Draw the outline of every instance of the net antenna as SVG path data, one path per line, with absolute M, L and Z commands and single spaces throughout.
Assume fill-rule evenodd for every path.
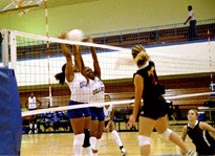
M 11 3 L 8 4 L 2 8 L 0 8 L 0 13 L 5 13 L 17 11 L 20 11 L 20 13 L 18 14 L 22 15 L 28 12 L 30 9 L 39 7 L 40 6 L 44 3 L 44 0 L 12 0 Z

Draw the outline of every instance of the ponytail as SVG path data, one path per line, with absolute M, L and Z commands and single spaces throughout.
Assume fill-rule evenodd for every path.
M 62 67 L 62 72 L 59 73 L 55 75 L 56 80 L 58 80 L 61 85 L 62 83 L 62 86 L 65 82 L 65 71 L 66 65 L 65 63 Z

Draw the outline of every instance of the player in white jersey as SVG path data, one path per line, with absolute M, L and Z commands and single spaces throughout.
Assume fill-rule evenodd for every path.
M 101 80 L 101 70 L 99 64 L 99 62 L 97 58 L 96 51 L 95 47 L 90 47 L 91 53 L 93 60 L 93 62 L 94 70 L 88 67 L 84 67 L 83 73 L 89 78 L 90 98 L 90 103 L 104 103 L 104 95 L 105 87 L 102 81 Z M 90 142 L 94 155 L 95 156 L 99 155 L 98 154 L 99 142 L 101 138 L 104 127 L 104 115 L 103 106 L 99 106 L 95 107 L 90 107 L 91 115 L 91 127 L 90 129 L 91 133 Z M 89 37 L 88 37 L 87 41 L 89 42 L 93 42 L 93 39 Z M 82 61 L 83 66 L 84 66 L 84 62 Z
M 80 52 L 79 46 L 75 45 L 72 46 L 72 50 L 74 55 L 75 64 L 73 65 L 71 54 L 69 49 L 65 44 L 61 44 L 61 48 L 64 55 L 66 59 L 66 63 L 62 68 L 62 72 L 55 75 L 55 78 L 62 84 L 64 84 L 66 77 L 66 81 L 70 90 L 71 94 L 69 105 L 77 105 L 81 104 L 88 103 L 89 99 L 89 95 L 88 78 L 81 74 L 82 70 L 82 60 Z M 90 133 L 89 131 L 91 118 L 91 114 L 89 108 L 79 108 L 81 109 L 76 109 L 68 110 L 68 113 L 74 134 L 73 146 L 74 156 L 81 156 L 82 154 L 82 146 L 84 146 L 86 150 L 88 156 L 92 156 L 93 154 L 90 145 L 89 141 Z M 58 38 L 65 39 L 65 33 L 64 33 Z
M 125 156 L 126 155 L 126 151 L 123 145 L 120 137 L 118 133 L 115 128 L 114 123 L 113 125 L 113 120 L 115 112 L 115 110 L 113 106 L 114 105 L 106 105 L 104 106 L 105 122 L 105 126 L 104 131 L 107 132 L 111 132 L 112 135 L 119 148 L 120 149 L 122 154 L 121 156 Z M 105 98 L 105 102 L 110 102 L 111 100 L 111 99 L 110 95 L 106 94 L 104 98 Z
M 28 98 L 25 103 L 25 107 L 30 111 L 31 110 L 36 110 L 36 109 L 40 108 L 41 104 L 41 102 L 35 97 L 33 91 L 30 96 Z M 38 133 L 38 129 L 36 119 L 36 115 L 32 115 L 29 119 L 29 132 L 27 133 L 31 134 L 34 133 Z

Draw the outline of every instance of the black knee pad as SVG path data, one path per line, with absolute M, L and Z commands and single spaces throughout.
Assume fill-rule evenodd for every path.
M 89 147 L 90 145 L 90 140 L 89 142 L 90 136 L 90 130 L 89 129 L 85 129 L 84 132 L 85 135 L 83 147 Z

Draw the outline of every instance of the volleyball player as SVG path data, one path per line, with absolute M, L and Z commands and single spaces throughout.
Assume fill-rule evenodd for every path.
M 125 156 L 127 152 L 126 151 L 123 145 L 120 137 L 114 126 L 113 121 L 115 110 L 113 106 L 114 105 L 106 105 L 104 106 L 105 122 L 105 126 L 104 131 L 107 132 L 111 132 L 112 135 L 120 150 L 122 154 L 121 156 Z M 106 94 L 104 98 L 105 98 L 105 102 L 110 102 L 111 100 L 111 99 L 110 95 Z
M 193 109 L 191 109 L 190 111 L 189 109 L 187 116 L 188 120 L 188 124 L 187 125 L 183 127 L 182 138 L 185 141 L 187 135 L 190 137 L 196 148 L 198 155 L 215 155 L 215 138 L 212 136 L 215 136 L 215 130 L 212 126 L 205 122 L 198 121 L 198 111 Z
M 101 79 L 101 71 L 99 63 L 97 56 L 95 47 L 90 47 L 92 57 L 93 61 L 93 65 L 94 69 L 93 70 L 89 67 L 85 66 L 84 69 L 84 75 L 86 75 L 87 76 L 89 80 L 90 96 L 90 103 L 104 103 L 104 95 L 105 87 Z M 99 155 L 98 154 L 99 143 L 101 138 L 104 127 L 104 114 L 103 105 L 95 107 L 90 107 L 91 115 L 91 123 L 90 132 L 91 136 L 90 138 L 90 142 L 94 155 L 95 156 Z M 90 36 L 89 38 L 88 36 L 87 41 L 93 43 L 93 40 Z M 84 64 L 83 60 L 82 63 L 83 64 Z
M 25 103 L 25 106 L 29 111 L 34 110 L 35 110 L 41 107 L 41 101 L 37 99 L 33 92 L 32 92 L 30 96 L 28 98 Z M 29 119 L 29 132 L 27 133 L 31 134 L 34 133 L 38 133 L 38 129 L 36 120 L 37 116 L 36 115 L 32 115 Z
M 73 65 L 71 54 L 69 49 L 65 44 L 61 44 L 61 48 L 64 55 L 66 59 L 66 64 L 64 64 L 62 68 L 62 72 L 55 75 L 56 79 L 62 84 L 64 84 L 66 77 L 66 82 L 70 90 L 71 94 L 70 98 L 69 105 L 78 105 L 86 103 L 88 103 L 89 99 L 89 95 L 88 80 L 84 75 L 82 75 L 82 60 L 79 48 L 79 46 L 75 45 L 72 46 L 72 52 L 73 50 L 75 64 Z M 86 151 L 88 156 L 93 156 L 92 151 L 90 147 L 89 138 L 89 131 L 91 118 L 91 114 L 89 108 L 82 108 L 78 109 L 68 110 L 68 113 L 74 134 L 73 146 L 74 156 L 81 156 L 82 154 L 82 146 L 84 145 L 87 150 Z M 64 39 L 65 39 L 65 35 L 64 33 L 59 36 L 59 38 Z
M 139 69 L 137 71 L 134 75 L 135 97 L 133 112 L 129 119 L 128 123 L 128 127 L 131 128 L 135 124 L 139 111 L 142 98 L 144 103 L 140 110 L 139 125 L 139 133 L 138 140 L 140 148 L 140 152 L 141 156 L 150 155 L 150 137 L 154 127 L 161 136 L 171 141 L 180 147 L 183 154 L 190 155 L 196 155 L 196 153 L 192 151 L 189 151 L 187 147 L 181 138 L 175 133 L 170 129 L 168 127 L 167 111 L 168 109 L 166 102 L 162 95 L 164 92 L 164 88 L 159 83 L 158 78 L 156 74 L 154 62 L 150 61 L 150 56 L 146 53 L 145 48 L 140 45 L 137 45 L 132 48 L 132 55 L 135 62 Z

